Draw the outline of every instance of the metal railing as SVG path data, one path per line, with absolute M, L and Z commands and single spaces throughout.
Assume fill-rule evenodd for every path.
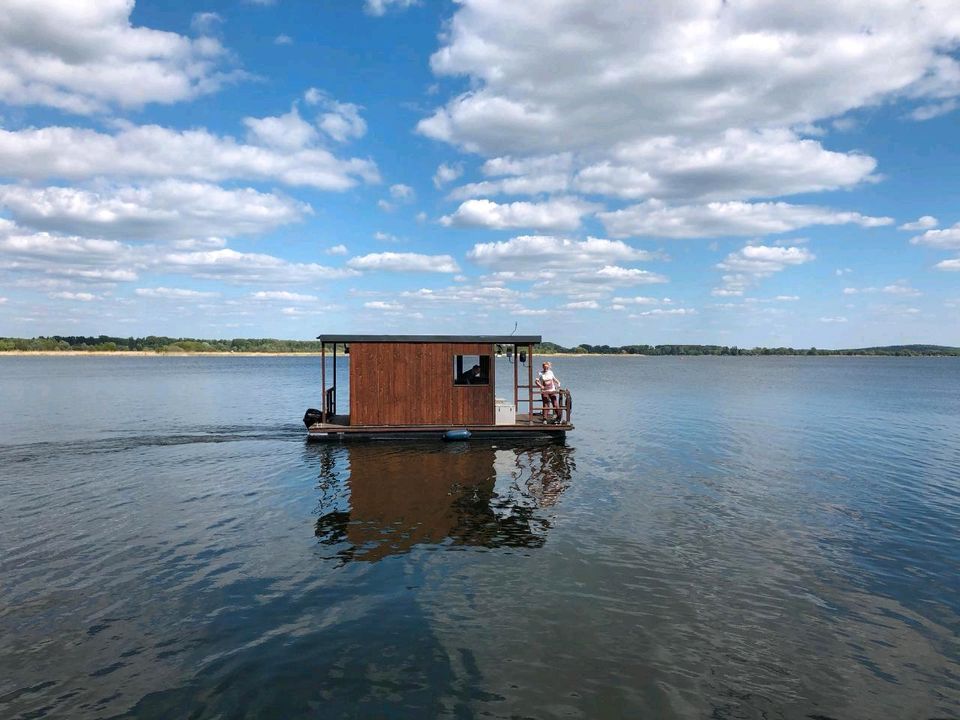
M 556 415 L 554 405 L 547 399 L 554 396 L 558 397 L 558 403 L 560 419 L 563 424 L 571 424 L 572 406 L 572 395 L 568 389 L 562 389 L 551 391 L 545 391 L 535 386 L 519 385 L 517 390 L 533 390 L 527 397 L 517 396 L 517 410 L 520 415 L 520 405 L 527 404 L 528 408 L 528 417 L 530 422 L 548 422 L 547 417 L 548 412 L 551 416 Z M 536 419 L 535 410 L 539 408 L 540 412 L 540 420 Z M 556 421 L 557 417 L 552 417 L 552 421 Z
M 326 403 L 325 403 L 327 419 L 332 419 L 336 414 L 336 386 L 334 385 L 326 390 Z

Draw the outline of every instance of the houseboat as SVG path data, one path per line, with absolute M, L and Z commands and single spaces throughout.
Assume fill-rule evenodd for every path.
M 542 338 L 535 336 L 321 335 L 321 409 L 308 409 L 304 417 L 310 440 L 396 439 L 545 438 L 562 438 L 574 428 L 571 423 L 572 397 L 565 388 L 545 394 L 535 383 L 534 347 Z M 349 413 L 338 414 L 337 353 L 349 356 Z M 498 356 L 500 372 L 507 371 L 508 378 L 500 377 L 499 388 L 504 397 L 497 397 Z M 327 360 L 328 350 L 332 355 L 332 372 L 328 386 Z M 558 410 L 542 396 L 556 396 Z

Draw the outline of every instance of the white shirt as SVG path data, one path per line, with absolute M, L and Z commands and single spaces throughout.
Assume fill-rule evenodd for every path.
M 538 374 L 538 382 L 544 390 L 552 391 L 558 388 L 559 384 L 552 370 L 548 369 Z

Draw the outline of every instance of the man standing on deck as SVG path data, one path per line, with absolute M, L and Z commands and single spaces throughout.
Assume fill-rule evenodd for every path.
M 550 408 L 553 417 L 553 421 L 559 424 L 562 420 L 559 403 L 559 394 L 560 384 L 552 370 L 552 365 L 548 360 L 542 363 L 542 369 L 537 378 L 536 385 L 541 391 L 542 411 L 544 422 L 549 422 L 548 417 L 548 408 Z

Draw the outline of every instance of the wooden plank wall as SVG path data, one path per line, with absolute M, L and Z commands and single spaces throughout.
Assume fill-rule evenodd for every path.
M 494 424 L 495 362 L 490 358 L 490 385 L 454 385 L 454 356 L 459 355 L 494 355 L 493 345 L 478 343 L 459 344 L 445 343 L 350 343 L 350 403 L 351 425 L 444 425 Z

